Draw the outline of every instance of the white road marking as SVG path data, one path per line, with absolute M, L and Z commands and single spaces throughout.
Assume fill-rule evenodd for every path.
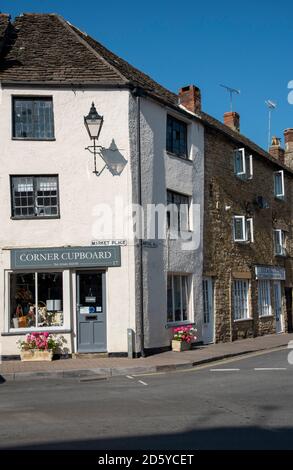
M 134 377 L 128 375 L 126 376 L 129 380 L 130 379 L 134 380 Z
M 138 381 L 138 382 L 145 386 L 149 385 L 148 384 L 141 380 Z
M 273 368 L 254 368 L 255 371 L 265 371 L 280 370 L 287 370 L 287 368 L 275 368 L 271 367 Z
M 236 371 L 240 371 L 240 369 L 238 368 L 232 368 L 234 369 L 230 368 L 232 369 L 210 369 L 211 372 L 229 372 Z

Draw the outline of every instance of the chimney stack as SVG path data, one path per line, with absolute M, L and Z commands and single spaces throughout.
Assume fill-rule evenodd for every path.
M 285 151 L 281 146 L 281 139 L 273 135 L 271 145 L 269 149 L 269 151 L 270 155 L 284 164 L 285 160 Z
M 199 88 L 193 85 L 189 85 L 184 87 L 179 90 L 179 104 L 186 108 L 189 112 L 190 111 L 195 114 L 199 114 L 201 111 L 201 93 Z
M 224 124 L 229 127 L 233 130 L 239 132 L 240 132 L 240 115 L 236 112 L 231 112 L 233 111 L 224 113 Z
M 289 128 L 284 131 L 285 149 L 285 164 L 292 169 L 293 169 L 293 128 Z

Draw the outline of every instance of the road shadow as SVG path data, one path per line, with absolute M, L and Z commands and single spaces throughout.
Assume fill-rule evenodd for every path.
M 178 449 L 183 450 L 293 450 L 293 428 L 277 428 L 269 429 L 253 426 L 244 426 L 242 427 L 220 427 L 208 429 L 194 429 L 183 433 L 148 435 L 108 438 L 89 439 L 66 441 L 46 442 L 20 446 L 13 446 L 5 447 L 6 450 L 106 450 L 174 450 Z

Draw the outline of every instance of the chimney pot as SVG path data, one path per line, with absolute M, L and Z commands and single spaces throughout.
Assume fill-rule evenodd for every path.
M 240 132 L 240 115 L 236 112 L 228 112 L 224 113 L 224 124 L 229 127 L 235 131 Z
M 283 163 L 285 162 L 285 152 L 283 148 L 281 146 L 281 139 L 273 135 L 271 145 L 269 149 L 269 152 L 271 156 Z
M 199 88 L 193 85 L 189 85 L 180 89 L 178 94 L 179 96 L 179 104 L 186 108 L 189 112 L 190 111 L 195 114 L 199 114 L 201 111 L 201 93 Z

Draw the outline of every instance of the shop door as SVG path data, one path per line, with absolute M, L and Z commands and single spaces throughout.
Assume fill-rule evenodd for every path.
M 282 333 L 284 330 L 283 324 L 282 303 L 281 288 L 281 284 L 279 281 L 275 281 L 274 284 L 274 305 L 276 324 L 276 333 Z
M 203 341 L 205 344 L 214 343 L 214 301 L 213 282 L 212 278 L 203 278 L 203 311 L 204 315 L 203 328 Z
M 77 273 L 77 313 L 78 335 L 78 352 L 90 353 L 93 352 L 107 352 L 106 335 L 106 323 L 105 300 L 105 272 L 89 272 L 85 271 Z

